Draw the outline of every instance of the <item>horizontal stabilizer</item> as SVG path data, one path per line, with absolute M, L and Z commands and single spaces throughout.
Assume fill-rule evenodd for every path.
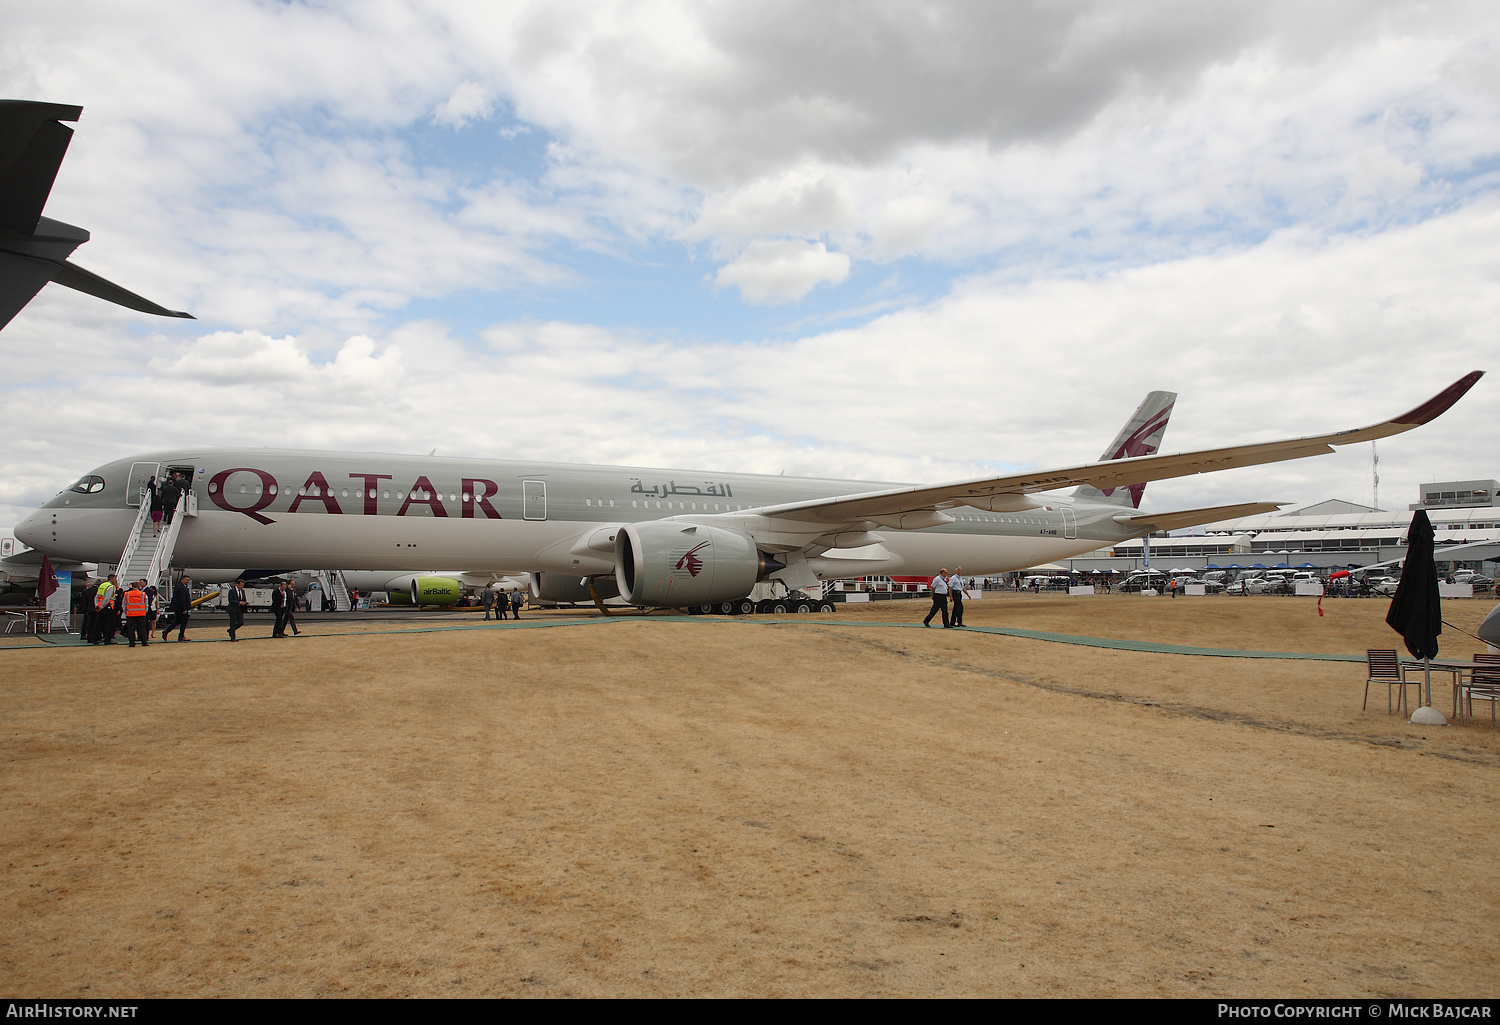
M 1141 513 L 1113 516 L 1114 521 L 1142 533 L 1171 530 L 1229 519 L 1244 517 L 1277 511 L 1285 503 L 1265 502 L 1252 502 L 1229 505 L 1158 513 Z
M 169 310 L 68 261 L 52 265 L 51 280 L 57 283 L 137 311 L 171 318 L 196 319 L 187 312 Z

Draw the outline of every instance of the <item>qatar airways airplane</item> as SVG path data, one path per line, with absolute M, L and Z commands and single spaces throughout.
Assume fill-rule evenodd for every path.
M 1280 503 L 1259 502 L 1158 513 L 1138 510 L 1146 482 L 1327 453 L 1339 446 L 1385 438 L 1430 422 L 1461 398 L 1483 374 L 1474 371 L 1410 412 L 1365 428 L 1324 435 L 1172 455 L 1157 454 L 1176 395 L 1152 391 L 1099 461 L 1049 470 L 920 485 L 629 467 L 264 449 L 203 449 L 160 452 L 113 461 L 86 474 L 14 529 L 20 541 L 65 560 L 115 562 L 136 522 L 141 485 L 151 476 L 181 471 L 193 489 L 171 562 L 185 567 L 328 567 L 405 572 L 448 566 L 499 574 L 530 572 L 534 595 L 555 601 L 600 601 L 618 595 L 637 606 L 690 608 L 726 605 L 747 597 L 758 580 L 776 579 L 793 588 L 867 575 L 928 575 L 961 564 L 967 574 L 986 575 L 1034 566 L 1153 532 L 1274 510 Z

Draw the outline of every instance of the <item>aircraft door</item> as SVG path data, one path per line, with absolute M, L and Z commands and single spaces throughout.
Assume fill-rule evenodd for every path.
M 1060 510 L 1063 522 L 1064 536 L 1067 539 L 1075 539 L 1077 536 L 1077 525 L 1076 516 L 1073 510 L 1067 507 L 1060 507 Z
M 133 507 L 140 505 L 140 490 L 146 486 L 151 477 L 160 475 L 160 464 L 155 462 L 138 462 L 132 464 L 126 488 L 126 504 Z
M 529 481 L 523 481 L 523 519 L 528 520 L 543 520 L 547 519 L 546 504 L 546 485 L 544 481 Z

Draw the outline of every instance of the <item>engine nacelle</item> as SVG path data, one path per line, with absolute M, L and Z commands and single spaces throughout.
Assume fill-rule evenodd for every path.
M 400 605 L 413 603 L 419 605 L 432 606 L 455 605 L 462 596 L 462 583 L 456 579 L 433 575 L 407 575 L 389 580 L 384 589 L 390 594 L 391 604 Z
M 533 572 L 531 576 L 530 595 L 540 601 L 567 604 L 592 602 L 595 592 L 601 601 L 618 596 L 619 590 L 613 578 L 605 576 L 591 578 L 547 572 Z M 594 594 L 589 590 L 591 582 Z
M 624 598 L 634 605 L 653 607 L 684 607 L 734 600 L 748 596 L 760 574 L 762 561 L 752 536 L 739 530 L 689 523 L 658 521 L 626 525 L 618 531 L 615 544 L 616 562 L 615 579 Z

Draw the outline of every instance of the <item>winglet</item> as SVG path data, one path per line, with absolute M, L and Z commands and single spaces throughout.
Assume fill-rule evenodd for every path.
M 1475 371 L 1468 374 L 1428 401 L 1403 415 L 1394 418 L 1392 422 L 1415 426 L 1425 424 L 1438 417 L 1459 400 L 1484 375 L 1485 371 Z

